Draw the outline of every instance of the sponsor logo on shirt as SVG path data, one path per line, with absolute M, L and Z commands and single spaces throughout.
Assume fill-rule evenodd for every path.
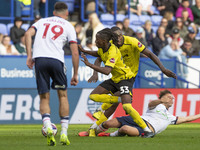
M 138 46 L 139 48 L 142 47 L 142 43 L 138 42 Z
M 113 58 L 111 58 L 110 61 L 111 63 L 115 63 L 115 59 Z

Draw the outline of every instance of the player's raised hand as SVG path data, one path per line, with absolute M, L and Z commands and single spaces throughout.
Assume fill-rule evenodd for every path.
M 177 78 L 176 74 L 171 71 L 167 69 L 166 69 L 162 71 L 166 76 L 171 77 L 175 79 L 177 79 Z
M 92 82 L 96 83 L 98 80 L 98 73 L 97 75 L 95 74 L 94 76 L 94 74 L 89 78 L 88 82 L 91 83 Z
M 81 61 L 85 63 L 86 66 L 89 66 L 90 63 L 89 62 L 85 55 L 82 53 L 81 56 L 83 59 Z
M 79 44 L 78 43 L 78 47 L 80 51 L 84 53 L 85 51 L 81 45 Z
M 27 59 L 26 63 L 29 69 L 33 69 L 34 63 L 33 59 L 31 58 L 27 58 Z

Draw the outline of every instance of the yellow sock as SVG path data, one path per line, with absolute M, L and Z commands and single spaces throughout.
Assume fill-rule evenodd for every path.
M 136 123 L 143 129 L 147 127 L 146 123 L 145 123 L 139 114 L 132 106 L 130 103 L 125 103 L 127 104 L 123 104 L 123 108 L 126 112 L 128 114 L 132 117 L 135 123 Z
M 103 110 L 106 110 L 112 106 L 114 104 L 108 103 L 103 103 L 101 106 L 102 111 Z
M 98 126 L 102 123 L 106 121 L 108 118 L 103 114 L 102 114 L 99 119 L 100 120 L 96 121 L 96 123 Z
M 118 103 L 118 97 L 117 96 L 113 96 L 106 94 L 91 94 L 89 97 L 90 99 L 96 102 L 109 103 Z

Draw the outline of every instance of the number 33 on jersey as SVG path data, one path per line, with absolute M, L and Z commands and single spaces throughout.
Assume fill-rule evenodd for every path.
M 63 58 L 64 52 L 63 47 L 67 42 L 72 43 L 77 43 L 76 33 L 74 28 L 71 24 L 71 23 L 64 19 L 56 16 L 52 17 L 46 18 L 41 19 L 32 25 L 36 32 L 35 39 L 36 42 L 33 43 L 41 43 L 39 44 L 34 44 L 33 47 L 33 58 L 40 57 L 48 56 L 50 58 L 54 58 L 64 62 L 64 56 Z M 55 53 L 55 50 L 59 51 L 59 53 Z

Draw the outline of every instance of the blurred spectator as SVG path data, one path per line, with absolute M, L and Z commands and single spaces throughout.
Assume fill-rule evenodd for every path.
M 196 4 L 191 7 L 194 18 L 194 23 L 198 24 L 199 26 L 200 24 L 200 0 L 195 0 Z
M 189 17 L 189 14 L 187 10 L 183 10 L 182 13 L 182 19 L 183 23 L 187 28 L 192 22 Z
M 20 38 L 24 35 L 25 31 L 25 30 L 21 28 L 21 27 L 23 23 L 22 19 L 20 18 L 22 17 L 16 17 L 14 21 L 14 25 L 10 30 L 10 34 L 11 40 L 12 40 L 14 44 L 20 43 Z
M 141 5 L 142 9 L 142 15 L 153 15 L 154 13 L 151 9 L 152 3 L 153 5 L 153 0 L 139 0 L 139 4 Z
M 163 26 L 165 29 L 165 33 L 166 37 L 169 37 L 171 34 L 171 30 L 172 29 L 168 28 L 168 20 L 166 18 L 162 18 L 161 23 L 160 21 L 160 26 Z
M 160 12 L 160 15 L 165 16 L 163 15 L 167 12 L 172 12 L 174 16 L 177 9 L 179 6 L 178 2 L 176 1 L 178 0 L 154 0 L 153 5 L 157 7 L 157 8 Z
M 92 45 L 92 39 L 90 38 L 88 38 L 86 42 L 86 46 L 82 47 L 86 50 L 97 51 L 98 51 L 98 48 L 97 47 Z
M 147 45 L 152 48 L 152 43 L 153 39 L 155 36 L 153 29 L 151 28 L 152 26 L 152 22 L 149 20 L 147 20 L 144 25 L 144 29 L 145 33 L 144 31 L 145 35 L 145 38 L 147 42 Z
M 81 42 L 80 36 L 82 29 L 82 23 L 76 23 L 74 27 L 75 27 L 75 29 L 77 37 L 77 43 L 80 44 Z
M 168 38 L 168 41 L 169 45 L 172 41 L 176 41 L 179 45 L 180 47 L 182 45 L 184 41 L 183 38 L 180 37 L 180 32 L 178 28 L 174 28 L 172 31 L 172 36 L 171 34 Z
M 102 30 L 103 28 L 104 30 L 104 27 L 102 23 L 100 21 L 96 13 L 91 13 L 89 16 L 89 21 L 85 24 L 81 33 L 79 37 L 81 38 L 81 45 L 85 46 L 86 44 L 87 39 L 90 38 L 92 39 L 92 45 L 95 46 L 96 35 L 98 31 Z
M 123 22 L 119 21 L 116 21 L 116 26 L 120 28 L 122 31 L 123 29 Z
M 118 0 L 117 3 L 117 14 L 125 14 L 126 12 L 126 3 L 127 5 L 126 0 Z M 116 0 L 108 0 L 107 3 L 107 10 L 109 13 L 114 15 L 114 1 Z
M 135 32 L 129 27 L 130 23 L 130 20 L 127 18 L 125 18 L 123 22 L 123 30 L 122 31 L 124 35 L 129 36 L 134 36 L 135 34 Z
M 172 12 L 165 12 L 164 17 L 165 18 L 168 20 L 168 28 L 171 29 L 173 28 L 174 24 L 174 16 Z
M 183 40 L 188 33 L 187 27 L 183 24 L 183 22 L 182 18 L 178 17 L 177 19 L 176 17 L 176 21 L 175 25 L 172 30 L 176 28 L 180 29 L 179 30 L 180 36 L 181 38 L 182 36 Z
M 139 17 L 141 14 L 142 8 L 140 4 L 139 5 L 139 0 L 130 0 L 130 13 L 137 14 Z M 128 5 L 126 5 L 126 10 L 128 10 Z
M 20 43 L 17 43 L 15 46 L 15 47 L 20 54 L 22 55 L 26 55 L 27 53 L 26 54 L 25 40 L 25 36 L 23 35 L 20 39 Z
M 186 64 L 187 61 L 186 54 L 187 53 L 183 52 L 179 45 L 177 41 L 172 41 L 171 43 L 166 46 L 162 49 L 161 50 L 158 56 L 161 59 L 170 59 L 175 58 L 181 63 L 177 65 L 177 72 L 178 76 L 182 78 L 183 79 L 185 79 L 188 73 L 188 69 L 187 66 L 180 64 L 182 63 Z M 177 88 L 185 88 L 185 83 L 180 80 L 177 80 Z
M 38 17 L 36 18 L 40 17 L 40 10 L 39 12 L 40 7 L 40 3 L 44 3 L 47 1 L 45 0 L 34 0 L 34 13 L 35 17 Z
M 142 27 L 138 27 L 136 31 L 136 36 L 135 36 L 141 43 L 147 47 L 147 43 L 143 35 L 144 35 L 144 29 Z
M 0 43 L 1 43 L 4 35 L 1 33 L 0 34 Z
M 159 53 L 161 49 L 167 45 L 168 44 L 167 37 L 165 35 L 165 27 L 161 26 L 160 25 L 157 31 L 156 37 L 153 39 L 152 46 L 154 54 L 158 56 Z
M 86 16 L 87 16 L 92 13 L 95 12 L 96 7 L 95 0 L 85 0 L 85 7 L 86 11 L 84 12 L 86 12 Z
M 31 0 L 15 0 L 15 17 L 21 17 L 22 13 L 22 11 L 23 7 L 27 5 L 31 5 Z
M 192 12 L 192 11 L 189 7 L 189 0 L 182 0 L 182 2 L 178 9 L 177 8 L 176 14 L 176 18 L 181 17 L 182 17 L 182 12 L 183 10 L 187 10 L 188 11 L 190 20 L 193 21 L 194 19 Z
M 2 41 L 2 43 L 0 45 L 0 55 L 19 55 L 19 53 L 16 49 L 15 46 L 10 44 L 11 40 L 9 36 L 8 35 L 4 35 Z
M 185 40 L 183 46 L 182 44 L 181 48 L 186 54 L 186 56 L 191 57 L 195 55 L 196 56 L 198 56 L 199 55 L 197 50 L 196 52 L 195 50 L 192 46 L 192 44 L 191 40 Z
M 184 41 L 186 41 L 190 40 L 192 43 L 192 47 L 194 50 L 196 55 L 199 55 L 200 53 L 199 54 L 200 49 L 200 45 L 198 40 L 195 39 L 196 35 L 196 32 L 193 27 L 189 26 L 191 27 L 188 27 L 188 29 L 189 33 L 187 35 L 184 39 Z

